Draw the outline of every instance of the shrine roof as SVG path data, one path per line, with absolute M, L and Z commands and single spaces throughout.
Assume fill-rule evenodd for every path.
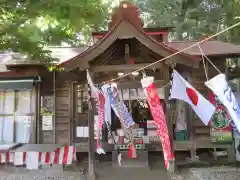
M 157 33 L 162 32 L 160 33 L 168 32 L 174 28 L 172 27 L 146 27 L 142 29 L 144 30 L 143 31 L 148 34 L 149 33 Z M 103 36 L 109 32 L 107 31 L 99 31 L 97 32 L 92 32 L 93 37 L 94 36 L 98 36 L 99 35 Z
M 240 45 L 237 45 L 225 42 L 214 40 L 209 40 L 209 41 L 202 42 L 200 46 L 203 52 L 206 56 L 235 56 L 233 55 L 239 56 L 240 54 Z M 181 41 L 183 42 L 178 41 L 174 41 L 172 42 L 165 42 L 165 45 L 177 51 L 179 51 L 192 45 L 198 42 L 196 41 Z M 185 51 L 184 52 L 189 55 L 192 56 L 200 56 L 202 55 L 200 50 L 198 46 L 195 46 Z
M 155 40 L 149 36 L 144 32 L 143 24 L 140 17 L 139 9 L 131 3 L 122 1 L 119 7 L 115 8 L 112 16 L 112 20 L 109 24 L 109 30 L 99 41 L 82 53 L 76 56 L 61 64 L 65 69 L 69 69 L 71 70 L 80 67 L 87 68 L 89 67 L 88 62 L 97 57 L 102 53 L 118 39 L 128 39 L 135 38 L 141 43 L 150 49 L 155 53 L 164 57 L 172 54 L 176 52 L 176 50 L 172 48 L 161 42 Z M 194 66 L 196 67 L 199 62 L 200 58 L 192 57 L 185 53 L 179 53 L 178 55 L 172 58 L 173 60 L 177 58 L 185 64 L 189 66 Z M 188 62 L 190 59 L 195 61 Z

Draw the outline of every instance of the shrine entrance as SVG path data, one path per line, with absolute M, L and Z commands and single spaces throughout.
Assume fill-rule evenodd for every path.
M 150 64 L 171 54 L 173 52 L 162 43 L 157 43 L 165 40 L 168 35 L 166 29 L 159 29 L 156 34 L 152 33 L 151 37 L 146 34 L 143 30 L 141 21 L 136 7 L 130 3 L 123 2 L 112 17 L 112 21 L 109 25 L 109 31 L 107 35 L 101 37 L 99 34 L 95 39 L 96 44 L 88 49 L 78 56 L 73 58 L 64 64 L 64 70 L 82 74 L 80 75 L 86 77 L 85 73 L 87 68 L 91 74 L 92 79 L 95 85 L 100 89 L 104 82 L 120 77 L 127 73 L 131 73 L 130 75 L 112 82 L 117 84 L 118 91 L 118 95 L 126 105 L 129 111 L 132 115 L 136 125 L 133 130 L 137 138 L 142 145 L 139 148 L 143 155 L 139 155 L 142 166 L 148 165 L 148 148 L 152 151 L 162 151 L 162 147 L 158 137 L 155 124 L 153 123 L 150 111 L 145 99 L 142 86 L 140 82 L 144 72 L 148 76 L 154 77 L 154 83 L 165 110 L 166 120 L 172 147 L 175 148 L 173 137 L 173 128 L 172 117 L 168 100 L 170 84 L 171 66 L 180 65 L 188 67 L 196 67 L 198 62 L 183 54 L 175 56 L 167 61 L 146 67 Z M 96 137 L 96 130 L 94 134 L 94 124 L 92 120 L 97 118 L 95 106 L 93 106 L 94 110 L 92 117 L 89 120 L 88 92 L 87 81 L 83 81 L 75 84 L 75 96 L 77 100 L 75 111 L 75 131 L 73 137 L 75 137 L 73 141 L 80 152 L 85 151 L 91 151 L 91 158 L 93 158 L 94 146 L 88 143 L 94 143 L 93 137 Z M 103 146 L 105 151 L 113 152 L 113 161 L 117 162 L 117 155 L 114 151 L 115 148 L 106 128 L 105 129 Z M 121 136 L 121 127 L 116 116 L 112 112 L 111 121 L 111 129 L 115 131 L 115 136 Z M 123 142 L 119 145 L 122 150 L 126 149 L 126 143 Z M 145 67 L 145 71 L 136 73 L 131 71 L 133 71 Z M 128 16 L 126 12 L 131 12 L 133 16 Z M 119 22 L 118 18 L 123 18 Z M 146 31 L 154 31 L 150 29 Z M 89 150 L 89 146 L 93 147 Z
M 143 28 L 143 24 L 139 16 L 139 11 L 137 7 L 128 2 L 123 2 L 115 9 L 107 32 L 92 32 L 94 44 L 82 53 L 66 62 L 63 63 L 65 71 L 70 72 L 82 77 L 80 81 L 74 82 L 74 88 L 73 99 L 77 99 L 74 109 L 73 144 L 76 145 L 78 152 L 89 152 L 89 163 L 94 157 L 94 138 L 97 134 L 94 131 L 94 120 L 97 116 L 96 107 L 96 103 L 92 106 L 93 110 L 89 109 L 89 98 L 86 76 L 86 69 L 91 73 L 92 80 L 98 89 L 110 81 L 117 84 L 119 98 L 124 102 L 137 125 L 134 128 L 137 135 L 142 137 L 138 139 L 143 142 L 143 149 L 149 151 L 162 151 L 162 147 L 158 136 L 156 136 L 156 127 L 151 123 L 152 118 L 149 112 L 149 108 L 143 95 L 143 90 L 140 81 L 144 74 L 154 77 L 154 83 L 156 87 L 164 108 L 172 149 L 175 151 L 190 151 L 191 162 L 197 160 L 197 149 L 213 147 L 209 130 L 192 112 L 187 105 L 185 105 L 186 115 L 184 118 L 184 128 L 179 128 L 179 131 L 175 131 L 178 125 L 178 119 L 177 115 L 183 105 L 175 100 L 169 101 L 169 96 L 171 76 L 173 68 L 177 70 L 183 77 L 185 73 L 191 80 L 191 84 L 200 92 L 206 96 L 205 78 L 203 65 L 200 63 L 203 55 L 195 50 L 177 54 L 167 59 L 163 59 L 169 56 L 181 49 L 179 45 L 184 45 L 184 43 L 171 43 L 167 41 L 169 28 Z M 108 152 L 114 152 L 115 148 L 105 127 L 103 141 L 104 150 Z M 122 136 L 118 133 L 121 128 L 119 121 L 112 111 L 111 120 L 111 128 L 115 133 L 116 136 Z M 218 61 L 213 57 L 219 68 L 224 68 L 225 61 Z M 215 76 L 216 72 L 210 67 L 208 69 L 209 78 Z M 113 155 L 113 161 L 116 161 L 117 155 Z M 124 150 L 124 139 L 121 146 Z M 137 74 L 134 70 L 139 70 Z M 128 74 L 125 78 L 123 74 Z M 155 63 L 161 59 L 161 62 Z M 146 160 L 147 156 L 142 159 Z M 225 147 L 231 147 L 226 145 Z

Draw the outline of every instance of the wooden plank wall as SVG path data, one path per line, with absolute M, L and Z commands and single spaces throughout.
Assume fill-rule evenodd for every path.
M 69 82 L 64 82 L 60 84 L 56 84 L 55 94 L 56 96 L 55 103 L 56 101 L 55 111 L 56 117 L 55 121 L 56 135 L 56 143 L 61 144 L 71 144 L 71 123 L 70 123 L 72 118 L 71 117 L 71 83 Z
M 53 92 L 53 78 L 52 73 L 46 73 L 48 74 L 43 74 L 45 75 L 41 77 L 42 81 L 40 85 L 40 92 L 41 100 L 39 101 L 42 101 L 44 97 L 48 96 L 53 97 L 54 93 Z M 43 131 L 42 128 L 42 119 L 40 115 L 39 124 L 39 143 L 42 144 L 52 144 L 54 142 L 53 139 L 54 135 L 54 131 Z
M 53 130 L 49 131 L 43 131 L 42 128 L 42 122 L 40 117 L 40 121 L 39 124 L 40 133 L 39 137 L 41 145 L 42 144 L 71 144 L 71 136 L 72 128 L 71 124 L 72 118 L 72 100 L 71 102 L 72 95 L 71 93 L 72 83 L 66 81 L 62 82 L 56 78 L 55 93 L 54 92 L 53 79 L 53 74 L 49 74 L 42 77 L 41 90 L 41 97 L 48 96 L 54 96 L 55 94 L 55 108 L 54 106 L 55 114 L 55 125 L 53 119 Z

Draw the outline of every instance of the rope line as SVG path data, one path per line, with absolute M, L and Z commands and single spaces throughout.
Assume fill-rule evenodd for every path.
M 208 77 L 206 66 L 205 62 L 205 58 L 204 55 L 205 55 L 202 50 L 199 44 L 198 43 L 199 50 L 200 50 L 203 62 L 204 70 L 207 81 L 209 80 Z
M 208 60 L 206 61 L 210 61 L 209 62 L 219 73 L 220 75 L 221 73 L 221 72 L 214 64 L 204 53 L 201 47 L 199 46 L 201 45 L 198 45 L 202 55 L 204 57 Z
M 133 71 L 129 73 L 127 73 L 123 75 L 116 78 L 98 84 L 104 84 L 112 82 L 128 76 L 132 74 L 143 70 L 154 65 L 166 60 L 183 52 L 189 49 L 207 41 L 215 37 L 240 25 L 240 22 L 237 23 L 233 24 L 233 25 L 226 28 L 219 32 L 208 37 L 200 41 L 195 43 L 188 47 L 184 48 L 183 49 L 176 52 L 168 56 L 154 62 L 143 67 Z M 203 54 L 203 55 L 211 64 L 212 65 L 221 73 L 219 69 L 217 69 L 215 65 L 211 62 L 209 58 L 207 58 L 207 56 Z

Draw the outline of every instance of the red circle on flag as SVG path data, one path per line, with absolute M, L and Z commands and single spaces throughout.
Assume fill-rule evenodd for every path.
M 192 103 L 196 106 L 198 103 L 198 95 L 196 91 L 194 89 L 190 88 L 186 88 L 186 92 Z

